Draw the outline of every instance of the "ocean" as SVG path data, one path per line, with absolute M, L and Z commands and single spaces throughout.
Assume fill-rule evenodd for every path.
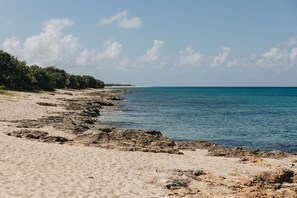
M 148 87 L 144 88 L 128 88 L 134 90 L 134 92 L 123 95 L 123 100 L 115 111 L 103 111 L 100 117 L 100 121 L 107 124 L 112 124 L 120 128 L 154 129 L 159 130 L 168 137 L 175 140 L 207 140 L 228 147 L 239 146 L 244 148 L 268 150 L 279 150 L 289 152 L 297 152 L 297 88 L 247 88 L 185 87 Z

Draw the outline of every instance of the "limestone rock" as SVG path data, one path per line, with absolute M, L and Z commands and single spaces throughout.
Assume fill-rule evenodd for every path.
M 12 136 L 19 137 L 19 138 L 36 139 L 41 139 L 47 136 L 48 136 L 48 132 L 36 130 L 32 130 L 22 129 L 22 130 L 10 132 L 11 133 L 7 133 L 7 135 Z
M 62 143 L 60 144 L 67 142 L 68 140 L 67 138 L 58 136 L 49 136 L 48 132 L 38 130 L 34 130 L 22 129 L 23 130 L 16 131 L 10 132 L 12 133 L 7 133 L 7 135 L 12 136 L 14 136 L 20 138 L 32 139 L 37 140 L 42 142 L 55 143 Z
M 149 152 L 164 153 L 168 153 L 181 154 L 175 147 L 174 149 L 175 143 L 167 137 L 163 136 L 161 132 L 153 130 L 136 130 L 134 129 L 120 130 L 112 128 L 104 128 L 100 129 L 96 132 L 85 134 L 80 135 L 74 138 L 74 142 L 80 143 L 89 146 L 99 146 L 105 148 L 115 148 L 120 150 L 131 151 L 140 151 Z

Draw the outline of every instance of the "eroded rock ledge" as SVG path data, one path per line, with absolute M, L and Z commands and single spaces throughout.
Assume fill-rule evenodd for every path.
M 297 188 L 296 184 L 297 175 L 294 171 L 280 168 L 269 171 L 260 172 L 249 176 L 248 178 L 244 178 L 238 181 L 226 180 L 226 178 L 217 176 L 202 170 L 180 170 L 178 169 L 170 171 L 168 180 L 164 181 L 161 184 L 165 190 L 166 194 L 170 196 L 185 197 L 185 196 L 204 197 L 252 197 L 296 197 L 297 195 Z M 215 194 L 205 193 L 205 189 L 211 190 L 212 189 L 220 189 L 213 192 Z
M 96 91 L 88 92 L 81 96 L 69 98 L 63 97 L 59 98 L 59 103 L 38 102 L 38 105 L 45 106 L 55 107 L 59 106 L 64 108 L 66 112 L 57 112 L 58 115 L 46 116 L 36 119 L 15 120 L 16 126 L 21 129 L 6 134 L 8 135 L 42 142 L 89 146 L 128 151 L 137 151 L 161 153 L 182 154 L 176 146 L 175 142 L 164 136 L 160 131 L 152 130 L 143 130 L 129 129 L 123 130 L 113 127 L 101 128 L 97 118 L 100 114 L 100 110 L 105 106 L 111 106 L 115 105 L 115 101 L 122 99 L 119 94 L 127 93 L 127 90 L 110 90 L 108 91 Z M 55 136 L 51 136 L 45 131 L 40 130 L 41 128 L 50 126 L 61 131 L 75 135 L 75 137 L 70 139 L 66 137 Z M 61 94 L 69 95 L 67 92 Z
M 241 159 L 245 160 L 248 160 L 248 157 L 269 158 L 275 158 L 277 159 L 291 156 L 296 154 L 288 153 L 284 152 L 275 150 L 275 151 L 252 150 L 248 149 L 244 149 L 240 147 L 237 147 L 227 148 L 223 146 L 212 143 L 207 141 L 198 140 L 196 141 L 183 142 L 181 141 L 176 141 L 176 143 L 179 149 L 184 150 L 206 149 L 208 150 L 208 155 L 211 156 L 233 157 L 243 158 Z

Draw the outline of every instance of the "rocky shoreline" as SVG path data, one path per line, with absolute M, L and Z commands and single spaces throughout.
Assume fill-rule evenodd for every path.
M 42 106 L 50 106 L 55 107 L 60 106 L 67 111 L 56 113 L 59 115 L 47 116 L 37 119 L 14 120 L 20 130 L 7 133 L 7 135 L 50 143 L 56 143 L 74 145 L 80 145 L 122 150 L 127 151 L 137 151 L 161 153 L 182 154 L 182 150 L 207 149 L 210 156 L 238 157 L 248 159 L 258 157 L 281 158 L 290 156 L 295 154 L 286 153 L 279 151 L 273 151 L 249 150 L 238 147 L 228 148 L 206 141 L 201 140 L 184 142 L 171 140 L 165 136 L 160 131 L 152 130 L 126 129 L 119 129 L 113 126 L 109 127 L 100 127 L 100 123 L 97 118 L 100 114 L 100 110 L 106 106 L 112 106 L 116 105 L 115 101 L 121 100 L 121 94 L 132 92 L 129 90 L 111 90 L 107 91 L 90 91 L 79 97 L 67 98 L 64 97 L 58 98 L 59 103 L 40 102 L 35 103 Z M 38 130 L 45 126 L 51 126 L 62 131 L 70 131 L 75 137 L 70 139 L 59 136 L 50 136 L 47 132 Z M 70 92 L 65 91 L 58 94 L 72 96 Z
M 2 119 L 0 122 L 4 123 L 8 126 L 13 126 L 13 128 L 4 133 L 9 136 L 26 139 L 39 142 L 60 144 L 65 145 L 90 147 L 110 149 L 124 151 L 137 151 L 149 153 L 164 153 L 178 156 L 182 156 L 186 153 L 202 149 L 206 151 L 206 156 L 213 158 L 220 158 L 223 160 L 230 158 L 239 158 L 239 164 L 248 164 L 259 167 L 271 167 L 269 170 L 254 174 L 249 174 L 248 177 L 243 178 L 237 173 L 233 173 L 232 177 L 240 177 L 235 180 L 231 179 L 227 179 L 223 176 L 219 176 L 210 171 L 199 169 L 179 169 L 177 168 L 168 170 L 160 169 L 155 170 L 156 175 L 166 175 L 166 179 L 162 180 L 155 176 L 148 179 L 146 183 L 150 185 L 162 186 L 165 192 L 168 196 L 187 197 L 214 197 L 214 195 L 221 197 L 295 197 L 297 194 L 297 174 L 291 168 L 294 168 L 297 161 L 296 155 L 291 153 L 286 153 L 279 151 L 272 151 L 268 152 L 259 150 L 249 150 L 238 147 L 228 148 L 205 141 L 194 141 L 184 142 L 172 140 L 163 135 L 160 131 L 152 130 L 126 129 L 120 129 L 113 126 L 102 126 L 98 118 L 103 107 L 116 105 L 117 101 L 121 100 L 121 95 L 130 92 L 127 90 L 93 90 L 95 89 L 81 92 L 75 92 L 64 90 L 60 90 L 54 93 L 48 93 L 49 96 L 55 95 L 55 100 L 49 100 L 51 97 L 44 97 L 42 101 L 35 102 L 35 108 L 44 106 L 47 110 L 47 114 L 30 119 Z M 290 168 L 279 166 L 272 167 L 265 159 L 281 160 L 285 158 L 293 159 L 292 164 Z M 45 130 L 49 127 L 60 132 L 55 134 Z M 217 189 L 214 193 L 210 189 Z

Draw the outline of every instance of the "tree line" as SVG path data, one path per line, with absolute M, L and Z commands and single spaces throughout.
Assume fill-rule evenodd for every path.
M 5 89 L 15 90 L 20 91 L 36 91 L 40 90 L 51 91 L 55 90 L 57 88 L 85 89 L 86 88 L 104 88 L 104 82 L 95 78 L 91 76 L 85 75 L 75 75 L 67 73 L 65 70 L 54 67 L 45 67 L 45 68 L 35 65 L 28 66 L 25 61 L 21 61 L 12 55 L 0 49 L 0 86 Z

